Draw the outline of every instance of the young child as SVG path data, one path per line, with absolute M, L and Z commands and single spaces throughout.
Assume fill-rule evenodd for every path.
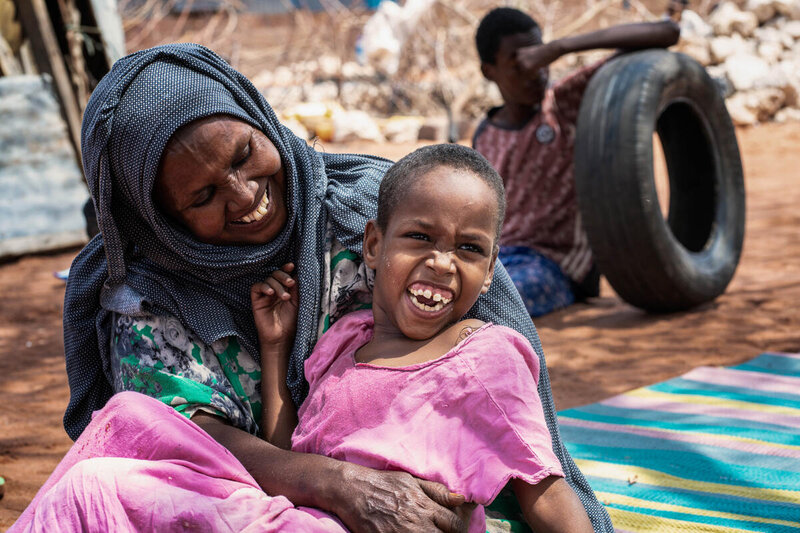
M 548 88 L 548 65 L 567 53 L 598 48 L 614 48 L 626 51 L 656 47 L 667 47 L 678 41 L 679 28 L 672 20 L 622 25 L 594 32 L 543 43 L 539 26 L 529 15 L 512 8 L 498 8 L 489 12 L 481 21 L 476 34 L 476 43 L 484 76 L 497 84 L 504 101 L 502 106 L 490 110 L 477 129 L 473 139 L 473 147 L 484 155 L 498 171 L 504 180 L 508 205 L 502 234 L 499 257 L 517 287 L 530 314 L 537 317 L 599 293 L 599 278 L 578 213 L 573 173 L 575 130 L 581 100 L 588 82 L 604 61 L 580 69 Z
M 560 464 L 553 452 L 537 390 L 539 359 L 525 338 L 509 328 L 463 318 L 492 281 L 505 204 L 502 180 L 488 162 L 474 150 L 459 145 L 436 145 L 417 149 L 390 168 L 380 187 L 377 219 L 367 223 L 363 243 L 363 259 L 375 272 L 372 310 L 359 311 L 340 318 L 320 340 L 304 366 L 310 391 L 295 420 L 285 381 L 289 343 L 295 328 L 297 292 L 290 265 L 253 287 L 251 295 L 261 345 L 264 437 L 274 444 L 303 452 L 316 453 L 378 469 L 405 471 L 417 477 L 438 482 L 479 505 L 472 514 L 469 531 L 485 531 L 484 509 L 510 480 L 527 522 L 538 531 L 591 532 L 591 523 L 576 494 L 564 479 Z

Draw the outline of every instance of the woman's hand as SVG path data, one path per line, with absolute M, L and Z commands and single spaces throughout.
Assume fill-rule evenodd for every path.
M 264 282 L 254 284 L 251 288 L 251 299 L 254 319 L 262 346 L 289 346 L 293 340 L 296 330 L 298 306 L 298 297 L 297 282 L 290 274 L 294 268 L 294 264 L 288 263 L 281 268 L 271 273 Z
M 350 530 L 356 533 L 422 532 L 439 531 L 449 533 L 462 533 L 468 530 L 469 520 L 476 504 L 465 503 L 464 496 L 452 493 L 439 483 L 418 479 L 405 472 L 391 471 L 381 471 L 350 464 L 345 467 L 345 482 L 341 487 L 343 494 L 338 499 L 338 506 L 334 511 Z

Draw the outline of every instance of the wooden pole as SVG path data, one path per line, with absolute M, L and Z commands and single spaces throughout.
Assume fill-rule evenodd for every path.
M 18 0 L 16 4 L 26 37 L 30 40 L 31 46 L 40 72 L 47 73 L 52 76 L 61 105 L 62 114 L 67 124 L 71 139 L 76 150 L 76 156 L 80 164 L 81 159 L 80 144 L 81 114 L 76 95 L 72 86 L 63 55 L 60 49 L 52 23 L 44 0 Z

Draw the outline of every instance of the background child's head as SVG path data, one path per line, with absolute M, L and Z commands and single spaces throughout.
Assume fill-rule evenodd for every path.
M 506 103 L 526 105 L 537 105 L 543 99 L 548 80 L 548 69 L 544 68 L 532 75 L 521 71 L 515 55 L 520 47 L 542 45 L 542 36 L 540 28 L 536 21 L 524 12 L 513 8 L 502 7 L 491 10 L 481 21 L 476 32 L 476 44 L 481 63 L 482 72 L 486 78 L 496 83 Z
M 497 172 L 480 153 L 468 147 L 456 144 L 439 144 L 422 147 L 398 160 L 386 173 L 380 185 L 377 215 L 377 225 L 383 232 L 387 228 L 389 218 L 397 205 L 401 203 L 404 195 L 413 186 L 415 181 L 437 167 L 445 167 L 470 173 L 482 180 L 491 190 L 497 203 L 496 232 L 495 245 L 499 238 L 505 216 L 506 203 L 503 181 Z
M 447 326 L 461 319 L 491 284 L 498 247 L 497 243 L 504 216 L 505 200 L 502 180 L 485 158 L 472 149 L 457 145 L 436 145 L 424 147 L 406 156 L 388 170 L 380 187 L 377 219 L 368 223 L 365 230 L 363 256 L 367 266 L 376 270 L 373 294 L 373 312 L 376 326 L 394 328 L 410 339 L 429 339 Z

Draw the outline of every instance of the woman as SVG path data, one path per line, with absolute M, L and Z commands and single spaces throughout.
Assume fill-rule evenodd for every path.
M 198 45 L 169 45 L 138 52 L 118 61 L 93 94 L 85 114 L 82 135 L 83 159 L 102 235 L 90 242 L 73 263 L 65 299 L 64 332 L 71 397 L 64 424 L 72 439 L 83 433 L 94 410 L 102 409 L 114 392 L 137 390 L 162 401 L 151 409 L 155 418 L 165 403 L 192 420 L 174 416 L 176 423 L 202 427 L 185 446 L 200 454 L 219 443 L 232 453 L 231 469 L 243 465 L 247 472 L 220 474 L 218 469 L 193 469 L 211 478 L 235 478 L 260 487 L 265 493 L 333 512 L 353 531 L 457 531 L 464 528 L 457 508 L 464 500 L 437 484 L 418 480 L 400 472 L 380 472 L 322 457 L 282 451 L 257 437 L 259 367 L 257 336 L 250 309 L 249 286 L 289 261 L 296 264 L 300 296 L 298 324 L 287 382 L 295 405 L 301 404 L 307 392 L 301 369 L 319 334 L 333 319 L 370 301 L 369 274 L 359 258 L 365 221 L 375 216 L 378 183 L 390 162 L 365 156 L 320 154 L 279 124 L 274 112 L 250 82 L 210 51 Z M 499 265 L 493 286 L 469 314 L 481 319 L 507 325 L 526 335 L 543 361 L 539 340 L 510 280 Z M 559 441 L 547 374 L 542 363 L 541 394 L 554 445 L 569 480 L 594 519 L 596 529 L 611 529 L 609 519 Z M 29 521 L 52 487 L 78 468 L 82 481 L 94 474 L 81 451 L 96 445 L 84 434 L 19 522 Z M 147 414 L 126 412 L 127 393 L 96 416 L 89 432 L 93 438 L 102 436 L 102 424 L 127 416 L 146 426 Z M 91 455 L 134 458 L 134 463 L 116 461 L 114 468 L 137 470 L 141 456 L 130 441 L 119 450 L 117 441 L 94 448 Z M 182 465 L 206 464 L 172 443 L 166 453 Z M 128 427 L 118 440 L 138 437 Z

